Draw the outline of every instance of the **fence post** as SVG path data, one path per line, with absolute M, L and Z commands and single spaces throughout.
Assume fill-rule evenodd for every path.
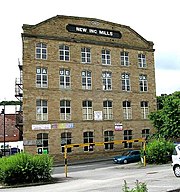
M 146 166 L 146 141 L 144 141 L 143 144 L 143 158 L 144 166 Z
M 67 146 L 65 144 L 64 149 L 64 156 L 65 170 L 65 175 L 67 179 Z

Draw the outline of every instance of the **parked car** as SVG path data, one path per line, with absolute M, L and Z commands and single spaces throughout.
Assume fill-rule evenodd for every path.
M 114 163 L 125 164 L 135 162 L 137 162 L 141 160 L 141 155 L 139 150 L 130 150 L 123 153 L 123 154 L 119 156 L 115 156 L 113 159 Z
M 180 177 L 180 144 L 176 145 L 172 155 L 172 164 L 174 173 L 176 177 Z

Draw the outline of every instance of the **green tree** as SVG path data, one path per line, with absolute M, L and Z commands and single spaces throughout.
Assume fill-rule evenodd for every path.
M 173 153 L 174 147 L 174 143 L 163 138 L 158 138 L 160 139 L 154 139 L 147 143 L 146 148 L 146 159 L 149 164 L 161 164 L 168 163 L 171 159 L 171 154 Z
M 172 93 L 174 94 L 168 95 L 164 95 L 157 98 L 157 100 L 159 105 L 158 109 L 159 108 L 156 112 L 152 112 L 149 116 L 149 117 L 157 131 L 157 132 L 156 136 L 161 137 L 168 138 L 166 139 L 180 138 L 180 91 L 176 92 Z
M 2 101 L 1 100 L 0 105 L 20 105 L 20 101 Z

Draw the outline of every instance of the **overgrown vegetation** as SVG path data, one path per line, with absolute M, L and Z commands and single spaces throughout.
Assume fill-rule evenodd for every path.
M 44 155 L 32 155 L 24 153 L 20 153 L 15 155 L 14 155 L 0 159 L 0 182 L 3 184 L 12 185 L 16 184 L 29 183 L 34 183 L 38 182 L 51 181 L 51 173 L 53 161 L 52 158 L 47 155 L 43 154 Z
M 160 139 L 155 139 L 147 143 L 146 148 L 146 159 L 147 163 L 152 164 L 163 164 L 167 163 L 171 160 L 171 156 L 173 152 L 174 148 L 174 143 L 170 141 L 166 140 L 163 138 L 158 138 Z
M 135 187 L 132 189 L 131 189 L 127 186 L 127 182 L 124 180 L 123 192 L 148 192 L 148 191 L 147 187 L 145 183 L 142 183 L 137 180 L 135 184 Z
M 146 146 L 146 157 L 147 163 L 154 164 L 162 164 L 166 163 L 171 160 L 171 156 L 174 148 L 174 144 L 173 141 L 177 141 L 180 137 L 180 91 L 178 91 L 171 94 L 169 95 L 165 94 L 157 97 L 157 106 L 158 110 L 154 112 L 150 113 L 149 118 L 152 122 L 152 123 L 156 130 L 156 132 L 148 142 Z
M 157 111 L 150 113 L 149 117 L 157 131 L 156 134 L 156 138 L 161 137 L 168 139 L 172 139 L 175 140 L 178 138 L 180 138 L 180 105 L 180 91 L 177 91 L 172 94 L 168 95 L 164 95 L 160 96 L 157 97 L 158 109 Z

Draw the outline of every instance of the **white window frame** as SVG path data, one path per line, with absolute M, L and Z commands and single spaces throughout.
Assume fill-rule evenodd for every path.
M 60 87 L 60 89 L 70 89 L 71 87 L 71 81 L 70 70 L 68 69 L 60 68 L 59 73 Z
M 112 73 L 108 71 L 104 71 L 103 73 L 102 71 L 102 76 L 103 90 L 107 91 L 112 90 Z
M 103 112 L 104 120 L 113 120 L 113 102 L 108 100 L 104 101 L 103 102 Z
M 93 143 L 94 141 L 94 132 L 92 131 L 86 131 L 84 132 L 83 133 L 83 140 L 84 144 L 87 143 Z M 84 148 L 84 152 L 88 152 L 93 151 L 93 148 L 95 147 L 88 145 L 90 146 L 85 146 Z M 87 134 L 86 136 L 84 135 Z
M 133 138 L 132 132 L 134 131 L 131 130 L 124 130 L 124 140 L 132 140 Z M 124 148 L 132 148 L 133 147 L 133 143 L 124 143 Z
M 41 67 L 36 67 L 36 87 L 39 88 L 47 88 L 48 86 L 48 72 L 47 68 Z
M 60 120 L 66 120 L 64 121 L 71 120 L 71 101 L 69 100 L 60 100 Z
M 150 104 L 146 101 L 142 101 L 140 102 L 141 108 L 141 118 L 144 119 L 148 119 L 149 112 L 149 108 L 148 104 Z
M 86 100 L 82 102 L 83 112 L 83 120 L 92 120 L 93 118 L 93 114 L 92 101 Z
M 82 82 L 82 89 L 87 90 L 91 90 L 92 88 L 92 72 L 87 70 L 85 70 L 81 72 Z
M 125 51 L 124 51 L 120 53 L 120 61 L 122 66 L 129 66 L 129 53 Z
M 62 61 L 70 61 L 70 47 L 66 45 L 59 45 L 59 60 Z
M 142 131 L 142 138 L 143 138 L 147 139 L 150 135 L 150 129 L 148 128 L 144 129 Z
M 72 140 L 72 133 L 70 132 L 62 132 L 61 135 L 61 149 L 63 154 L 64 152 L 64 145 L 71 144 Z M 68 148 L 67 149 L 68 154 L 69 153 L 72 152 L 72 148 L 70 147 Z
M 123 73 L 121 74 L 122 82 L 122 90 L 125 91 L 131 91 L 130 77 L 131 76 L 127 73 Z
M 36 120 L 39 121 L 47 121 L 48 119 L 48 101 L 46 100 L 41 99 L 37 99 L 36 102 Z
M 43 43 L 36 43 L 35 54 L 35 58 L 38 59 L 46 60 L 47 58 L 47 44 Z
M 144 75 L 142 73 L 139 77 L 139 87 L 141 92 L 147 92 L 148 90 L 148 86 L 147 75 Z
M 144 54 L 138 54 L 138 64 L 140 68 L 146 68 L 147 67 L 146 60 L 146 55 Z
M 81 62 L 84 63 L 91 63 L 91 49 L 86 47 L 82 47 L 84 48 L 81 48 Z
M 127 120 L 132 119 L 132 113 L 131 102 L 129 101 L 123 101 L 123 118 Z
M 104 131 L 104 142 L 114 141 L 114 131 L 110 130 L 108 131 Z M 114 144 L 112 143 L 105 143 L 104 145 L 104 149 L 107 150 L 112 150 L 114 148 Z
M 101 52 L 102 64 L 105 65 L 111 65 L 111 54 L 110 50 L 103 49 Z
M 49 147 L 48 133 L 38 133 L 37 136 L 36 144 L 37 146 L 37 150 L 38 154 L 43 154 L 43 151 L 46 150 L 47 150 L 47 154 L 49 152 L 48 145 Z

